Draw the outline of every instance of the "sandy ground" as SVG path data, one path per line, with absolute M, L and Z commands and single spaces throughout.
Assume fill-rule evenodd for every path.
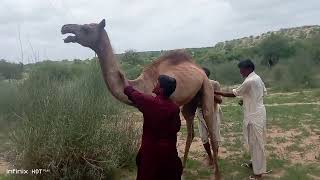
M 283 103 L 279 104 L 277 103 L 267 104 L 263 104 L 267 107 L 274 106 L 288 106 L 303 105 L 320 105 L 320 102 L 311 102 L 307 103 Z M 222 107 L 231 106 L 240 106 L 237 104 L 229 104 L 225 105 L 221 105 Z
M 274 127 L 268 131 L 267 137 L 268 139 L 268 143 L 267 145 L 271 146 L 273 150 L 269 150 L 269 154 L 272 153 L 277 154 L 279 157 L 290 160 L 293 164 L 300 163 L 308 163 L 319 162 L 320 152 L 320 135 L 316 134 L 316 132 L 312 131 L 309 126 L 304 126 L 305 130 L 310 134 L 306 137 L 300 138 L 302 142 L 295 143 L 299 138 L 299 136 L 303 133 L 297 129 L 293 129 L 285 131 Z M 293 144 L 297 144 L 299 148 L 301 148 L 304 150 L 302 152 L 293 150 L 292 152 L 288 152 L 287 148 Z M 276 138 L 281 138 L 285 140 L 285 142 L 280 142 L 280 143 L 275 141 Z
M 286 131 L 277 127 L 269 127 L 267 134 L 267 146 L 272 147 L 266 151 L 268 157 L 273 154 L 282 159 L 289 160 L 291 164 L 306 164 L 319 162 L 320 156 L 320 136 L 316 132 L 312 131 L 309 126 L 303 126 L 308 131 L 309 135 L 302 138 L 300 136 L 301 142 L 299 143 L 295 142 L 302 133 L 299 129 L 286 130 Z M 202 166 L 207 166 L 209 169 L 207 156 L 201 141 L 200 137 L 195 137 L 191 145 L 190 151 L 188 157 L 194 160 L 196 160 L 202 163 Z M 240 156 L 245 152 L 245 147 L 238 151 L 231 151 L 224 147 L 222 142 L 222 145 L 219 149 L 219 153 L 218 155 L 220 159 L 224 159 L 230 157 Z M 179 156 L 183 158 L 186 139 L 185 135 L 179 132 L 178 137 L 178 141 L 177 145 Z M 278 179 L 284 176 L 286 170 L 274 171 L 270 174 L 264 176 L 265 178 L 270 179 Z M 238 138 L 242 136 L 242 134 L 236 133 L 229 133 L 228 137 L 224 137 L 224 141 L 233 142 Z M 298 144 L 299 148 L 303 148 L 303 151 L 289 151 L 288 148 L 294 144 Z M 308 175 L 311 179 L 320 180 L 320 178 L 309 174 Z M 284 141 L 278 142 L 276 141 L 277 138 L 280 138 Z M 185 120 L 182 120 L 182 126 L 185 126 Z
M 314 132 L 309 126 L 303 126 L 309 135 L 307 137 L 303 137 L 299 143 L 297 147 L 305 149 L 304 151 L 295 151 L 289 152 L 287 148 L 296 143 L 297 137 L 302 134 L 301 129 L 293 129 L 285 131 L 277 127 L 268 127 L 267 138 L 267 146 L 271 147 L 271 150 L 267 150 L 267 155 L 274 154 L 281 158 L 289 160 L 294 164 L 299 163 L 305 164 L 306 163 L 319 162 L 320 156 L 320 137 L 319 133 Z M 199 137 L 195 137 L 191 145 L 190 151 L 188 157 L 206 164 L 207 157 L 200 138 Z M 236 152 L 234 151 L 230 151 L 222 145 L 219 149 L 219 158 L 223 159 L 232 156 L 237 155 L 241 155 L 243 151 Z M 183 157 L 184 150 L 185 146 L 186 136 L 179 132 L 178 135 L 177 149 L 180 157 Z M 0 174 L 5 174 L 10 165 L 0 154 Z M 320 104 L 320 102 L 315 102 L 313 103 L 295 103 L 273 104 L 266 104 L 266 106 L 277 106 L 284 105 L 288 106 L 300 104 Z M 237 139 L 235 138 L 242 135 L 238 133 L 236 134 L 229 133 L 228 138 L 224 137 L 224 141 L 233 142 Z M 137 112 L 133 114 L 131 118 L 136 119 L 137 126 L 141 127 L 142 124 L 141 119 L 141 114 Z M 272 177 L 281 177 L 284 172 L 276 172 L 278 173 L 273 173 Z M 184 119 L 182 119 L 182 127 L 187 125 Z M 277 138 L 280 138 L 284 141 L 278 142 L 276 141 Z M 320 179 L 320 178 L 316 177 L 309 177 L 315 179 Z
M 267 150 L 267 155 L 272 154 L 278 155 L 278 157 L 289 160 L 293 163 L 306 163 L 319 162 L 320 154 L 320 135 L 316 134 L 309 126 L 304 126 L 310 135 L 306 137 L 302 138 L 302 142 L 300 142 L 298 146 L 306 150 L 302 152 L 297 151 L 289 152 L 287 148 L 292 145 L 296 144 L 297 137 L 302 134 L 301 130 L 295 129 L 285 131 L 281 129 L 276 127 L 272 127 L 268 129 L 267 136 L 267 146 L 271 147 L 272 150 Z M 204 161 L 206 160 L 206 154 L 201 141 L 200 137 L 195 137 L 191 145 L 190 152 L 188 157 L 195 160 Z M 185 147 L 186 137 L 179 131 L 177 146 L 180 157 L 183 157 Z M 230 156 L 239 155 L 243 152 L 241 151 L 237 152 L 233 151 L 229 151 L 224 147 L 222 142 L 222 145 L 219 149 L 219 158 L 223 159 Z M 242 137 L 242 134 L 229 134 L 228 138 L 224 137 L 224 141 L 233 142 L 235 141 L 237 136 Z M 276 138 L 281 138 L 286 142 L 276 142 Z M 182 126 L 185 126 L 185 120 L 182 120 Z
M 267 96 L 273 96 L 286 95 L 286 96 L 291 95 L 302 93 L 308 93 L 313 91 L 302 91 L 300 92 L 283 92 L 273 93 Z

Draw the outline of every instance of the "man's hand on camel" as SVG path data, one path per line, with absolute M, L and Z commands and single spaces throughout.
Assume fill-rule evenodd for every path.
M 127 82 L 129 81 L 125 79 L 124 82 L 124 87 L 130 86 L 129 82 Z
M 120 80 L 124 82 L 124 88 L 130 85 L 128 81 L 125 77 L 124 74 L 123 74 L 119 72 Z

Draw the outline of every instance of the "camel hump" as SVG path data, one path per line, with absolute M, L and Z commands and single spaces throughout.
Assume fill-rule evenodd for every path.
M 144 74 L 152 73 L 151 74 L 160 72 L 159 71 L 159 67 L 161 64 L 165 64 L 166 67 L 171 66 L 175 66 L 181 64 L 185 62 L 189 62 L 193 64 L 195 64 L 193 60 L 192 59 L 191 55 L 189 55 L 186 51 L 182 50 L 172 50 L 165 53 L 165 54 L 161 56 L 150 64 L 146 66 L 145 67 L 143 71 Z
M 172 65 L 177 65 L 184 62 L 193 62 L 191 55 L 190 55 L 184 50 L 171 50 L 160 57 L 159 61 L 166 61 L 170 63 Z

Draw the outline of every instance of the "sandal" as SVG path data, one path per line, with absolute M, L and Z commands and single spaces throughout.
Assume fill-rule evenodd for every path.
M 253 167 L 251 162 L 247 163 L 243 163 L 242 162 L 241 167 L 246 167 L 252 169 L 252 167 Z

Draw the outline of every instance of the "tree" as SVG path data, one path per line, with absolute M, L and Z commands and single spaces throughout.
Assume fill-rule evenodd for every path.
M 132 65 L 141 64 L 143 64 L 143 61 L 139 54 L 134 50 L 127 50 L 123 55 L 123 57 L 121 59 L 122 61 Z
M 289 39 L 283 36 L 272 33 L 270 36 L 261 41 L 257 48 L 258 54 L 262 56 L 263 59 L 262 63 L 270 68 L 271 68 L 276 64 L 277 64 L 280 58 L 286 58 L 292 55 L 293 53 L 293 49 L 290 45 Z
M 305 39 L 303 45 L 304 43 L 304 50 L 305 50 L 310 54 L 312 59 L 313 59 L 314 62 L 319 63 L 320 63 L 320 35 L 318 34 L 313 36 L 311 36 L 313 37 L 309 39 Z

